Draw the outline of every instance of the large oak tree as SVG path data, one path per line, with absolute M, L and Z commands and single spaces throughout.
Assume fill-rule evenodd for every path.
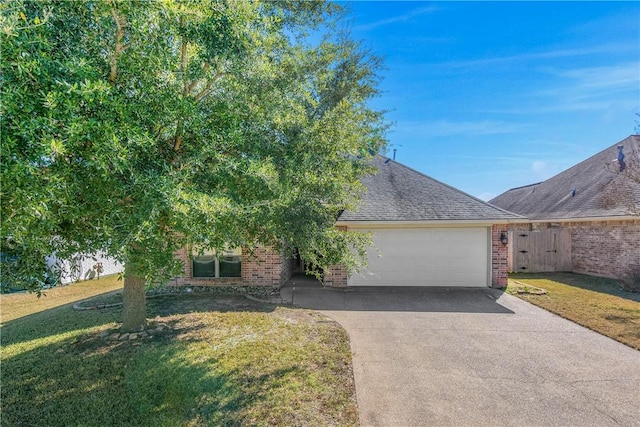
M 20 256 L 15 278 L 37 291 L 44 269 L 43 257 L 54 252 L 60 259 L 79 253 L 101 251 L 125 263 L 123 329 L 134 330 L 145 326 L 144 288 L 181 273 L 181 265 L 172 256 L 178 248 L 193 245 L 215 248 L 259 244 L 298 249 L 303 258 L 322 266 L 340 262 L 352 268 L 360 261 L 365 237 L 333 228 L 338 212 L 356 203 L 369 157 L 383 146 L 385 126 L 382 114 L 367 105 L 375 94 L 379 61 L 339 28 L 343 12 L 339 5 L 322 2 L 283 2 L 187 0 L 129 1 L 112 0 L 74 1 L 17 1 L 1 3 L 1 138 L 1 237 L 4 245 Z

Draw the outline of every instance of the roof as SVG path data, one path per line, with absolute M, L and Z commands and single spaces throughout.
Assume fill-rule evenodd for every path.
M 423 174 L 391 159 L 378 155 L 372 161 L 377 170 L 376 174 L 363 178 L 363 184 L 367 190 L 361 200 L 359 208 L 355 211 L 343 211 L 337 222 L 416 222 L 437 221 L 474 222 L 481 221 L 501 223 L 524 218 L 494 206 Z
M 619 217 L 637 214 L 640 210 L 640 135 L 632 135 L 549 179 L 542 182 L 509 190 L 490 201 L 494 205 L 525 216 L 532 220 L 559 219 L 577 219 Z M 620 173 L 617 159 L 619 146 L 623 146 L 625 170 Z

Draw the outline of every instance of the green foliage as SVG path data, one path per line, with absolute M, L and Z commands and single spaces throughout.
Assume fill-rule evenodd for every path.
M 42 258 L 54 252 L 61 260 L 75 253 L 101 250 L 127 264 L 127 275 L 143 276 L 150 283 L 166 279 L 180 271 L 172 253 L 184 245 L 197 244 L 215 247 L 266 244 L 296 247 L 304 258 L 325 265 L 341 262 L 354 269 L 366 239 L 359 235 L 333 229 L 339 211 L 354 206 L 362 189 L 359 179 L 369 171 L 367 160 L 384 145 L 385 124 L 381 113 L 366 105 L 375 94 L 379 61 L 337 28 L 343 13 L 339 6 L 322 2 L 247 2 L 166 0 L 159 2 L 22 0 L 0 4 L 2 45 L 1 76 L 2 151 L 1 236 L 22 248 L 24 269 L 19 276 L 35 289 L 34 271 L 45 268 Z

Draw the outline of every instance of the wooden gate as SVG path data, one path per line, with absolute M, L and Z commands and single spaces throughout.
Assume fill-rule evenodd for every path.
M 571 237 L 569 229 L 544 229 L 546 230 L 524 231 L 509 231 L 510 248 L 508 260 L 508 269 L 512 272 L 552 272 L 571 271 Z

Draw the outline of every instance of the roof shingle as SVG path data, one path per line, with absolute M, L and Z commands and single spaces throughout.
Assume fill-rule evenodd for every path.
M 367 190 L 363 196 L 359 208 L 355 211 L 344 211 L 337 220 L 340 222 L 362 221 L 381 222 L 406 221 L 469 221 L 485 220 L 489 222 L 502 222 L 524 218 L 487 203 L 388 158 L 378 155 L 373 160 L 373 164 L 378 170 L 377 174 L 363 178 L 363 183 Z
M 492 204 L 527 217 L 532 220 L 584 218 L 626 216 L 634 213 L 632 208 L 634 205 L 640 208 L 640 183 L 630 178 L 629 174 L 640 177 L 640 141 L 640 135 L 632 135 L 627 138 L 547 180 L 539 183 L 512 189 L 491 200 Z M 624 146 L 625 161 L 627 168 L 624 173 L 619 173 L 617 159 L 619 145 Z

